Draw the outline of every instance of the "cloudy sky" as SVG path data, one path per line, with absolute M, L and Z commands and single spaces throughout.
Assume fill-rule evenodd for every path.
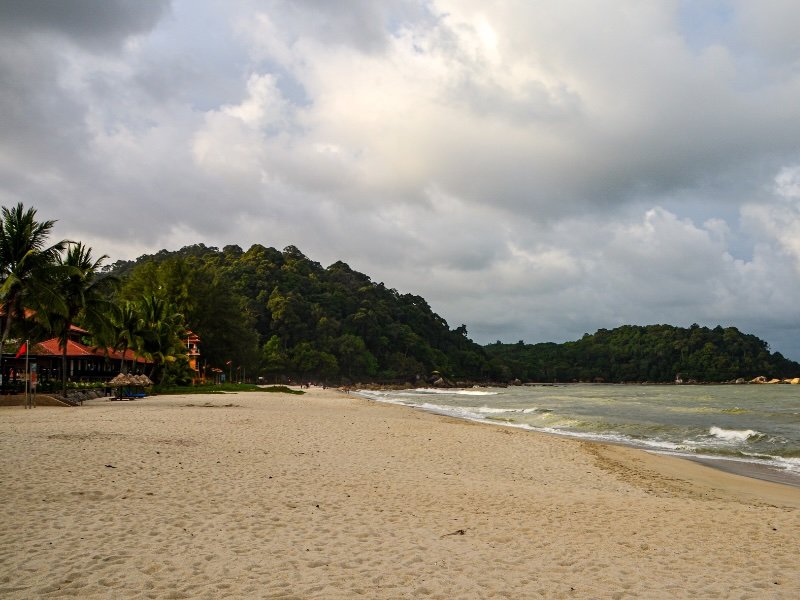
M 393 288 L 422 295 L 454 327 L 464 322 L 475 341 L 562 341 L 621 324 L 731 325 L 766 339 L 773 349 L 800 361 L 800 35 L 800 4 L 794 0 L 653 0 L 497 0 L 172 0 L 4 0 L 0 5 L 0 204 L 21 202 L 58 221 L 57 236 L 81 240 L 115 260 L 190 244 L 295 246 L 325 266 L 339 259 Z

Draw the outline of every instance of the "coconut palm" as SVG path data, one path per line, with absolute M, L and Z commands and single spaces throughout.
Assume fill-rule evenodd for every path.
M 162 384 L 167 364 L 175 362 L 181 355 L 185 355 L 186 350 L 181 338 L 186 329 L 183 315 L 177 312 L 173 304 L 155 295 L 151 294 L 142 298 L 140 306 L 142 318 L 142 355 L 153 361 L 152 378 L 157 384 Z
M 124 373 L 127 369 L 125 364 L 127 352 L 132 351 L 132 361 L 131 365 L 133 366 L 137 352 L 139 352 L 143 343 L 141 321 L 137 307 L 133 302 L 125 302 L 116 309 L 113 319 L 114 336 L 113 345 L 114 349 L 122 351 L 122 359 L 120 367 L 120 373 Z
M 47 326 L 52 316 L 66 313 L 65 304 L 56 292 L 53 284 L 62 270 L 57 260 L 69 242 L 64 240 L 48 246 L 47 239 L 51 233 L 55 222 L 51 220 L 40 222 L 36 220 L 36 210 L 32 208 L 27 209 L 20 203 L 11 208 L 2 207 L 0 227 L 0 308 L 6 319 L 0 335 L 0 378 L 3 372 L 2 355 L 14 322 L 24 319 L 26 309 L 30 309 L 36 320 Z
M 66 393 L 67 349 L 70 332 L 77 319 L 98 339 L 108 339 L 111 326 L 111 313 L 114 306 L 109 297 L 111 291 L 118 283 L 118 279 L 111 277 L 99 277 L 102 263 L 108 257 L 104 255 L 94 261 L 92 254 L 92 249 L 79 242 L 69 245 L 65 256 L 58 255 L 57 262 L 62 268 L 56 287 L 57 292 L 64 304 L 64 312 L 54 318 L 51 327 L 59 341 L 59 346 L 62 351 L 62 394 Z

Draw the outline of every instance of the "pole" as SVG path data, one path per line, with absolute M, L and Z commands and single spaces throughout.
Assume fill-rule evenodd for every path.
M 29 340 L 26 339 L 25 346 L 26 353 L 25 364 L 25 372 L 26 376 L 25 381 L 25 388 L 26 408 L 32 408 L 32 402 L 29 393 L 30 386 L 29 385 L 30 374 L 29 369 Z
M 31 389 L 32 407 L 35 408 L 36 406 L 36 392 L 38 380 L 38 372 L 37 363 L 32 363 L 30 366 L 30 383 Z

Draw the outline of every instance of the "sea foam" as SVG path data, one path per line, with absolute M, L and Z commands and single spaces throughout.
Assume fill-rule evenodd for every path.
M 709 431 L 710 435 L 719 439 L 730 442 L 742 442 L 763 436 L 760 432 L 750 429 L 744 430 L 728 430 L 720 428 L 721 427 L 712 426 Z
M 487 396 L 491 396 L 498 395 L 498 392 L 469 389 L 437 388 L 415 388 L 401 392 L 402 395 L 424 395 L 428 394 L 432 395 L 436 394 L 440 395 Z

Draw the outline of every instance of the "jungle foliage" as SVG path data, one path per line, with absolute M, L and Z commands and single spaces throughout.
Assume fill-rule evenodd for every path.
M 220 249 L 199 244 L 173 252 L 163 251 L 131 261 L 118 261 L 106 270 L 124 281 L 121 298 L 139 298 L 155 295 L 169 300 L 191 330 L 201 337 L 204 362 L 228 372 L 228 362 L 251 375 L 258 374 L 273 382 L 288 377 L 301 380 L 413 382 L 436 371 L 449 378 L 488 379 L 492 374 L 483 349 L 468 338 L 465 325 L 452 329 L 420 296 L 399 293 L 338 261 L 325 269 L 291 245 L 282 251 L 254 244 L 247 252 L 235 245 Z
M 741 333 L 736 327 L 703 327 L 695 324 L 688 328 L 660 325 L 638 326 L 627 325 L 612 330 L 602 329 L 591 335 L 586 333 L 581 340 L 566 343 L 510 344 L 495 343 L 484 347 L 492 363 L 499 369 L 508 369 L 503 374 L 504 378 L 518 378 L 524 381 L 559 382 L 580 381 L 627 382 L 673 382 L 678 376 L 682 381 L 720 382 L 764 376 L 777 378 L 796 377 L 800 372 L 800 364 L 785 358 L 779 353 L 771 353 L 766 342 L 753 335 Z
M 563 343 L 505 344 L 499 342 L 482 347 L 469 339 L 465 325 L 453 329 L 418 295 L 399 293 L 338 261 L 325 268 L 291 245 L 282 251 L 254 244 L 247 252 L 235 245 L 220 249 L 198 244 L 174 252 L 164 251 L 132 261 L 120 261 L 106 269 L 123 280 L 122 298 L 160 297 L 168 300 L 187 326 L 201 337 L 205 364 L 224 368 L 227 363 L 276 382 L 288 377 L 296 380 L 416 382 L 436 371 L 450 381 L 539 381 L 670 382 L 676 379 L 715 382 L 760 376 L 788 377 L 800 374 L 800 365 L 772 352 L 765 341 L 731 327 L 623 326 L 612 330 L 602 329 L 577 341 Z

